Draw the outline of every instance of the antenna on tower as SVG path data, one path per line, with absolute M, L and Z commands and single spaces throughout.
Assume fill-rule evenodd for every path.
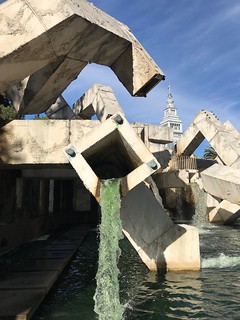
M 169 95 L 171 92 L 171 90 L 170 83 L 168 83 L 168 89 Z

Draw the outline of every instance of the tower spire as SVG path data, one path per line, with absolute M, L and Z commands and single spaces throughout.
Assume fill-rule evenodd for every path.
M 164 126 L 168 127 L 173 128 L 173 133 L 174 141 L 176 142 L 181 136 L 183 132 L 182 129 L 182 121 L 179 117 L 177 113 L 177 109 L 174 104 L 173 96 L 171 92 L 171 87 L 169 82 L 168 85 L 168 93 L 167 97 L 166 106 L 164 110 L 164 115 L 162 121 L 160 122 L 160 126 Z

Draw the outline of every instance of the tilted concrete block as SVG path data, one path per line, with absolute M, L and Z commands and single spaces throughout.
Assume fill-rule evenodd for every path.
M 151 142 L 162 144 L 165 144 L 173 142 L 174 139 L 173 134 L 173 128 L 165 127 L 158 125 L 149 124 L 147 128 L 148 130 L 148 140 Z
M 204 140 L 204 136 L 194 123 L 188 127 L 188 128 L 182 135 L 180 139 L 178 141 L 176 145 L 177 152 L 177 156 L 183 155 L 186 156 L 191 156 L 198 147 L 203 141 Z
M 69 119 L 67 120 L 77 119 L 78 117 L 73 111 L 65 100 L 61 95 L 52 106 L 47 110 L 46 111 L 46 115 L 47 115 L 49 119 Z
M 129 192 L 126 196 L 122 198 L 121 205 L 121 217 L 124 233 L 149 269 L 154 271 L 167 270 L 200 270 L 200 257 L 199 236 L 197 228 L 185 225 L 175 225 L 166 213 L 164 209 L 159 203 L 149 188 L 143 182 Z
M 65 153 L 69 161 L 78 174 L 87 189 L 99 200 L 99 179 L 122 178 L 121 183 L 121 191 L 123 195 L 140 183 L 161 167 L 156 159 L 139 138 L 130 125 L 122 113 L 119 112 L 100 124 L 84 135 L 84 138 L 79 141 L 77 149 L 73 144 L 69 146 Z
M 103 122 L 112 115 L 118 112 L 123 112 L 115 96 L 111 87 L 98 84 L 94 84 L 88 91 L 84 93 L 85 94 L 74 103 L 73 108 L 74 113 L 83 119 L 91 119 L 92 115 L 96 115 L 99 120 Z
M 204 190 L 208 193 L 214 196 L 230 201 L 231 203 L 240 204 L 240 170 L 230 167 L 218 164 L 215 164 L 201 172 L 201 176 L 203 183 Z
M 207 194 L 207 198 L 206 202 L 207 208 L 213 208 L 218 206 L 221 201 L 221 199 L 213 196 L 209 194 Z
M 234 204 L 226 200 L 223 200 L 216 208 L 212 209 L 209 213 L 209 221 L 212 222 L 220 223 L 225 224 L 231 224 L 235 222 L 236 220 L 240 218 L 240 206 L 236 204 Z

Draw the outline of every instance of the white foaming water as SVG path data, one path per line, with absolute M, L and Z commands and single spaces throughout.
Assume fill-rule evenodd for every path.
M 232 257 L 225 255 L 222 252 L 219 257 L 213 258 L 202 259 L 201 266 L 203 268 L 229 268 L 234 267 L 240 265 L 240 256 L 236 257 Z

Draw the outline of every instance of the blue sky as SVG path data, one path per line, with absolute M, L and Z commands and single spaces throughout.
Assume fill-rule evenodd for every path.
M 183 128 L 186 129 L 200 109 L 206 109 L 215 113 L 221 121 L 229 120 L 240 131 L 240 65 L 239 61 L 240 53 L 240 0 L 123 0 L 92 0 L 93 4 L 120 21 L 128 25 L 133 33 L 166 75 L 166 80 L 158 85 L 148 94 L 147 98 L 132 98 L 109 68 L 96 65 L 90 65 L 84 69 L 77 79 L 70 86 L 65 92 L 64 96 L 70 105 L 84 93 L 94 83 L 109 84 L 112 88 L 130 123 L 136 121 L 147 122 L 157 124 L 161 121 L 168 91 L 168 83 L 171 83 L 171 89 L 178 112 L 183 122 Z
M 132 98 L 109 69 L 93 65 L 85 69 L 76 82 L 76 86 L 85 87 L 80 83 L 85 82 L 90 87 L 92 83 L 98 82 L 112 86 L 115 93 L 129 121 L 139 121 L 157 124 L 162 118 L 168 91 L 167 87 L 170 82 L 174 100 L 183 123 L 183 127 L 185 130 L 201 109 L 206 109 L 215 113 L 221 121 L 229 120 L 240 131 L 240 65 L 239 61 L 240 55 L 240 0 L 234 0 L 127 0 L 93 0 L 93 4 L 120 21 L 128 25 L 133 33 L 166 75 L 166 80 L 154 88 L 146 98 Z

